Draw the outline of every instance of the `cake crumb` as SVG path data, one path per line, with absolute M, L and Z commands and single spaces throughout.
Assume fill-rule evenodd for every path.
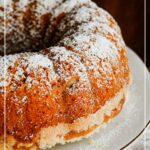
M 88 140 L 87 138 L 88 144 L 93 144 L 94 140 L 92 138 L 88 138 Z

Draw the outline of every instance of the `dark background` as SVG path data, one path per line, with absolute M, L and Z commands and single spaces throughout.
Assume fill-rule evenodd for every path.
M 144 59 L 144 0 L 92 0 L 95 2 L 101 7 L 108 11 L 115 19 L 118 23 L 121 28 L 123 36 L 124 39 L 127 45 L 132 49 L 140 56 L 143 61 Z M 147 44 L 146 48 L 147 52 L 147 66 L 150 67 L 150 52 L 149 54 L 150 49 L 149 36 L 150 36 L 149 31 L 150 21 L 149 17 L 150 11 L 150 0 L 148 0 L 147 3 L 146 8 L 147 6 L 147 20 L 146 25 L 147 23 L 147 29 L 146 33 L 147 37 Z

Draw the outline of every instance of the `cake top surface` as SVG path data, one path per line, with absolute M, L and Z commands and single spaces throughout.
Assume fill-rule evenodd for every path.
M 34 134 L 42 127 L 51 126 L 61 122 L 71 122 L 80 117 L 84 117 L 95 112 L 116 94 L 129 80 L 129 70 L 125 44 L 121 35 L 120 29 L 115 21 L 109 14 L 89 0 L 58 0 L 54 1 L 42 0 L 33 0 L 29 1 L 19 0 L 15 1 L 7 0 L 5 4 L 0 1 L 0 16 L 0 21 L 4 24 L 0 24 L 0 98 L 0 102 L 6 95 L 8 118 L 8 131 L 11 135 L 15 135 L 19 139 L 29 141 L 34 138 Z M 8 54 L 3 56 L 4 49 Z M 14 118 L 10 119 L 13 114 Z M 6 12 L 4 17 L 4 11 Z

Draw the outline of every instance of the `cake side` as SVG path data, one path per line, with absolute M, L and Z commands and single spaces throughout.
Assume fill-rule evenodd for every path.
M 78 141 L 82 139 L 82 138 L 86 138 L 90 136 L 92 134 L 99 131 L 101 126 L 113 118 L 120 113 L 126 100 L 126 94 L 127 94 L 130 87 L 131 81 L 130 79 L 130 83 L 123 88 L 119 93 L 117 93 L 115 97 L 110 100 L 99 110 L 96 113 L 88 115 L 87 117 L 83 117 L 79 118 L 72 123 L 59 123 L 58 125 L 41 129 L 38 134 L 37 138 L 35 138 L 33 142 L 29 143 L 25 143 L 17 142 L 17 140 L 13 137 L 9 135 L 7 135 L 7 143 L 6 143 L 8 150 L 15 148 L 20 150 L 25 148 L 30 150 L 35 149 L 39 149 L 37 148 L 44 149 L 50 148 L 58 144 L 64 144 L 70 142 Z M 2 136 L 1 139 L 0 146 L 3 147 Z

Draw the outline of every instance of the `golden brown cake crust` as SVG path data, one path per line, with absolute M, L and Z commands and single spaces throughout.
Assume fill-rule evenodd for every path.
M 70 123 L 60 124 L 56 126 L 43 128 L 41 132 L 39 134 L 38 138 L 31 142 L 24 143 L 16 141 L 13 136 L 7 135 L 7 143 L 6 143 L 8 150 L 10 149 L 11 150 L 12 148 L 16 150 L 23 150 L 38 149 L 39 147 L 42 149 L 50 148 L 50 147 L 55 145 L 56 143 L 60 143 L 64 144 L 66 142 L 74 141 L 82 138 L 86 136 L 86 137 L 90 135 L 96 129 L 97 129 L 104 123 L 108 122 L 109 119 L 111 119 L 117 115 L 122 109 L 125 99 L 124 95 L 127 91 L 127 89 L 125 89 L 119 93 L 112 99 L 113 103 L 110 101 L 101 109 L 96 113 L 95 114 L 89 115 L 86 117 L 80 118 L 73 123 L 71 125 Z M 1 147 L 3 146 L 3 142 L 0 146 Z
M 78 119 L 87 117 L 95 114 L 104 107 L 122 91 L 125 93 L 124 89 L 129 85 L 131 78 L 125 44 L 122 38 L 120 30 L 114 19 L 106 12 L 89 0 L 66 0 L 50 1 L 50 5 L 46 0 L 35 0 L 30 2 L 19 0 L 15 1 L 7 0 L 4 9 L 0 9 L 0 20 L 4 21 L 4 10 L 7 11 L 6 20 L 6 24 L 7 30 L 6 34 L 7 44 L 6 49 L 9 55 L 4 56 L 0 56 L 0 121 L 0 136 L 4 136 L 4 115 L 6 118 L 6 134 L 14 139 L 19 143 L 33 143 L 40 147 L 46 147 L 46 143 L 44 146 L 39 145 L 39 138 L 42 138 L 43 128 L 56 127 L 62 124 L 66 124 L 73 125 Z M 0 40 L 4 41 L 3 32 L 3 25 L 0 23 Z M 4 48 L 2 43 L 0 43 L 0 52 L 2 53 Z M 55 145 L 57 141 L 49 145 Z M 81 131 L 86 132 L 88 128 Z M 3 105 L 5 100 L 6 107 Z M 2 3 L 0 7 L 4 7 Z M 104 120 L 107 120 L 106 115 Z M 123 98 L 122 95 L 119 100 Z M 20 51 L 25 53 L 19 53 Z M 117 107 L 117 102 L 115 106 Z

